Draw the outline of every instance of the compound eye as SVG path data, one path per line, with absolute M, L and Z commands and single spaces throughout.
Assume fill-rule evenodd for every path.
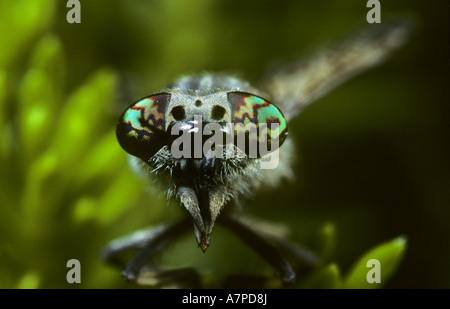
M 245 152 L 250 157 L 254 157 L 259 158 L 270 152 L 275 150 L 282 145 L 287 136 L 287 121 L 279 108 L 267 100 L 255 95 L 248 93 L 235 91 L 237 92 L 228 92 L 228 100 L 231 106 L 232 114 L 232 120 L 234 127 L 235 142 L 239 148 Z M 239 136 L 245 136 L 245 147 L 239 144 Z M 261 147 L 261 143 L 266 143 L 267 147 Z
M 116 135 L 120 145 L 126 152 L 142 159 L 146 162 L 150 158 L 165 145 L 166 141 L 165 124 L 165 116 L 168 105 L 170 101 L 170 94 L 164 93 L 160 93 L 142 99 L 133 104 L 126 109 L 119 120 L 116 129 Z

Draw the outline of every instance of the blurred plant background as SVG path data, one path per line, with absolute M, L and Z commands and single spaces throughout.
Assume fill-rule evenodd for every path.
M 123 108 L 139 98 L 158 90 L 180 75 L 205 71 L 237 72 L 250 81 L 259 77 L 270 64 L 297 58 L 366 24 L 366 1 L 239 1 L 235 0 L 163 1 L 81 1 L 81 24 L 66 23 L 67 1 L 37 0 L 0 1 L 0 288 L 129 288 L 134 286 L 124 282 L 119 271 L 101 262 L 98 252 L 112 239 L 142 228 L 178 218 L 184 211 L 174 203 L 168 204 L 156 188 L 148 187 L 129 170 L 125 153 L 115 140 L 115 123 Z M 320 253 L 323 263 L 319 270 L 300 279 L 295 287 L 365 287 L 366 260 L 379 257 L 382 267 L 382 286 L 388 288 L 450 288 L 449 193 L 449 146 L 448 9 L 443 4 L 401 0 L 382 2 L 382 18 L 399 15 L 412 17 L 417 25 L 408 44 L 383 65 L 359 76 L 312 105 L 290 125 L 290 136 L 297 141 L 296 181 L 275 191 L 261 193 L 245 206 L 246 213 L 290 226 L 294 239 Z M 218 227 L 212 237 L 212 244 L 205 255 L 196 246 L 193 233 L 184 237 L 158 258 L 164 267 L 193 266 L 205 274 L 211 287 L 217 287 L 228 274 L 271 274 L 271 268 L 231 233 Z M 81 263 L 81 284 L 68 284 L 66 261 L 77 258 Z

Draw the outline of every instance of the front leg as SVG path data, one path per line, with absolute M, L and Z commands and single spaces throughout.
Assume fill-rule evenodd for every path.
M 117 266 L 126 267 L 122 274 L 128 281 L 146 285 L 171 284 L 169 283 L 186 281 L 187 277 L 195 286 L 198 283 L 197 274 L 191 269 L 170 270 L 166 271 L 161 270 L 151 263 L 151 259 L 159 252 L 187 231 L 192 225 L 190 220 L 187 218 L 179 222 L 162 225 L 136 232 L 130 235 L 111 242 L 102 252 L 102 258 L 106 261 Z M 137 250 L 137 252 L 129 262 L 124 262 L 123 256 L 131 252 Z
M 296 278 L 296 274 L 289 262 L 281 255 L 277 249 L 259 234 L 235 217 L 230 216 L 222 217 L 221 223 L 239 236 L 243 241 L 257 252 L 270 264 L 279 271 L 282 279 L 285 283 L 293 282 Z
M 276 234 L 255 228 L 251 223 L 255 223 L 257 219 L 251 219 L 251 221 L 244 217 L 241 218 L 235 215 L 231 216 L 223 216 L 221 223 L 239 236 L 243 241 L 257 252 L 280 273 L 283 283 L 292 283 L 296 278 L 296 273 L 291 264 L 286 258 L 289 256 L 306 263 L 310 267 L 314 267 L 318 265 L 319 261 L 317 257 L 313 253 L 290 240 Z

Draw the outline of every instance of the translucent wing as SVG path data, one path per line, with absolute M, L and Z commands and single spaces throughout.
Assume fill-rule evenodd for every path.
M 380 24 L 371 24 L 339 43 L 315 54 L 306 59 L 285 65 L 269 72 L 262 80 L 259 85 L 280 108 L 288 120 L 294 118 L 308 105 L 341 84 L 358 74 L 381 63 L 394 51 L 404 44 L 410 31 L 410 23 L 405 21 L 384 22 Z

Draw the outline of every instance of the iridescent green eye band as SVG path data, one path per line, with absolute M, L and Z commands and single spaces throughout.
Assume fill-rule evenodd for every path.
M 284 116 L 277 106 L 262 98 L 248 93 L 240 92 L 228 92 L 228 100 L 230 103 L 233 115 L 232 120 L 234 124 L 243 124 L 244 127 L 239 126 L 235 126 L 235 135 L 243 133 L 247 133 L 247 141 L 249 142 L 255 140 L 262 143 L 267 137 L 267 143 L 269 146 L 275 142 L 279 143 L 278 148 L 282 144 L 287 136 L 287 122 Z M 248 127 L 244 128 L 249 125 L 257 126 L 258 135 L 248 133 Z M 261 135 L 262 128 L 262 124 L 267 124 L 267 134 Z M 278 124 L 278 129 L 272 132 L 270 124 Z
M 123 115 L 122 121 L 126 124 L 128 135 L 136 138 L 140 140 L 145 139 L 150 140 L 155 129 L 164 130 L 165 122 L 165 112 L 167 100 L 164 98 L 168 95 L 158 95 L 142 99 L 127 109 Z
M 130 106 L 123 114 L 117 126 L 116 132 L 120 145 L 129 153 L 142 158 L 146 158 L 154 154 L 160 146 L 160 142 L 158 137 L 165 129 L 165 116 L 168 104 L 170 100 L 170 94 L 160 93 L 143 99 Z
M 240 92 L 229 92 L 227 96 L 231 111 L 234 128 L 235 144 L 245 152 L 249 157 L 256 158 L 262 157 L 267 153 L 275 150 L 282 145 L 287 135 L 287 123 L 284 116 L 277 106 L 262 98 L 248 93 Z M 119 121 L 116 132 L 120 145 L 129 153 L 147 161 L 164 146 L 172 140 L 166 131 L 166 117 L 171 95 L 167 93 L 159 93 L 140 100 L 126 109 Z M 264 148 L 257 146 L 264 144 L 268 146 Z M 272 127 L 273 123 L 277 125 Z

